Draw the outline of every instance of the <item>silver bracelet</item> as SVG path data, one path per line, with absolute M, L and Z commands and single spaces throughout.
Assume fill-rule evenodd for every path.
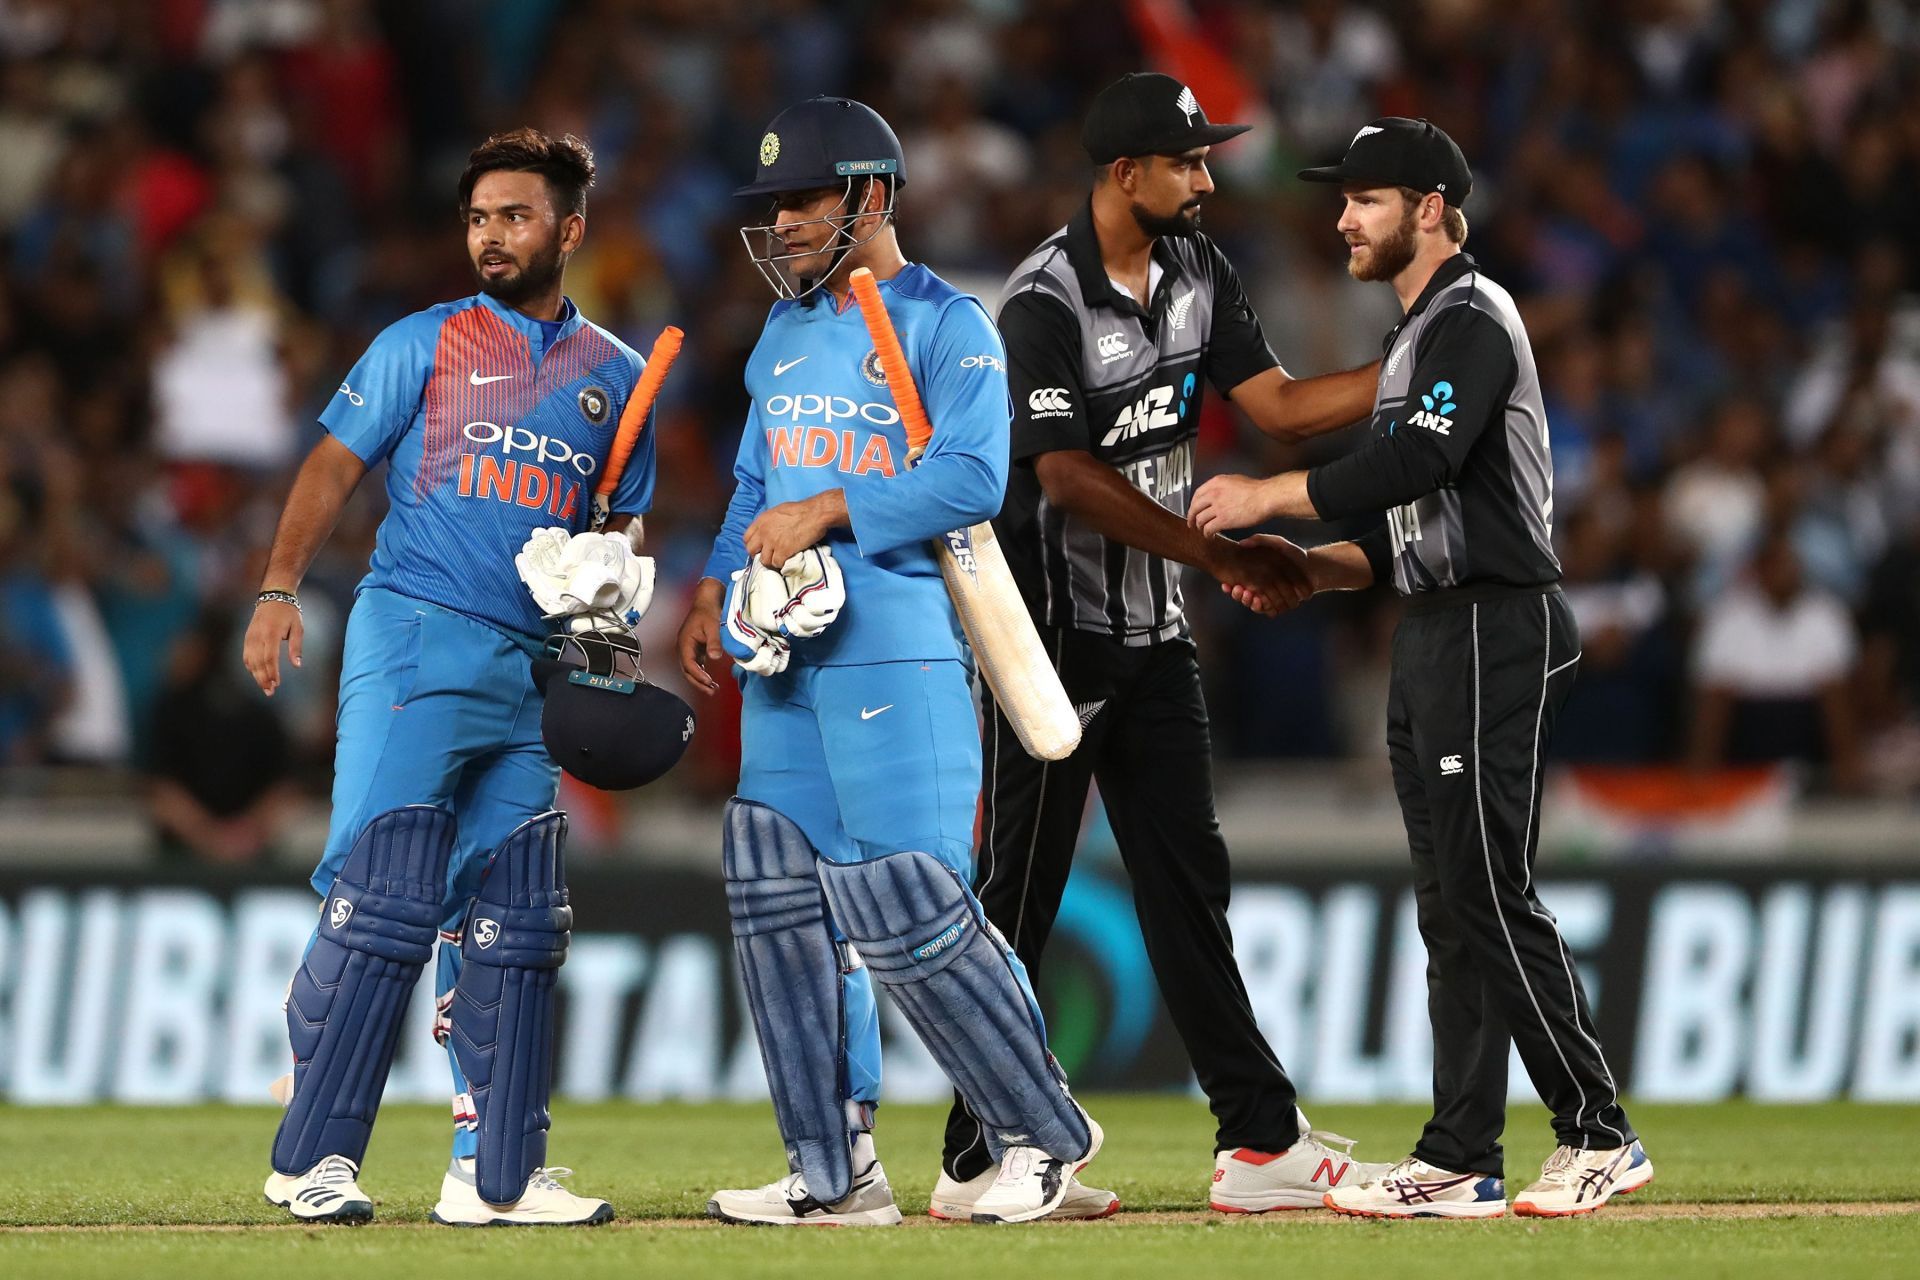
M 290 591 L 270 590 L 260 591 L 257 597 L 257 604 L 271 602 L 285 603 L 294 607 L 297 612 L 303 612 L 296 595 Z

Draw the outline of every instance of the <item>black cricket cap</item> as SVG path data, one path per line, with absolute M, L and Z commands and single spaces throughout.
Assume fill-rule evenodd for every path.
M 1371 121 L 1357 132 L 1340 164 L 1300 170 L 1297 176 L 1304 181 L 1332 183 L 1366 183 L 1409 188 L 1419 192 L 1441 194 L 1448 206 L 1461 207 L 1472 191 L 1472 176 L 1462 151 L 1445 132 L 1425 119 L 1386 117 Z
M 549 638 L 546 657 L 534 659 L 532 677 L 545 696 L 542 718 L 542 739 L 551 757 L 571 775 L 601 790 L 625 790 L 645 785 L 668 772 L 682 757 L 695 729 L 695 714 L 680 697 L 647 681 L 638 666 L 639 646 L 629 635 L 581 634 Z
M 1199 147 L 1212 146 L 1248 131 L 1251 125 L 1210 123 L 1189 88 L 1174 78 L 1160 73 L 1136 72 L 1125 75 L 1101 91 L 1090 106 L 1082 130 L 1082 144 L 1095 164 L 1107 164 L 1125 156 L 1177 155 Z
M 873 109 L 849 98 L 813 97 L 784 110 L 771 121 L 760 142 L 755 180 L 735 190 L 735 196 L 767 195 L 842 185 L 850 177 L 887 176 L 898 186 L 906 185 L 904 151 L 891 126 Z

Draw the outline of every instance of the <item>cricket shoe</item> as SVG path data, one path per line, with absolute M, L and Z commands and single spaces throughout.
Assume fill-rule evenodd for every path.
M 1325 1207 L 1344 1215 L 1378 1218 L 1490 1218 L 1504 1216 L 1507 1211 L 1503 1179 L 1490 1175 L 1447 1171 L 1410 1156 L 1375 1178 L 1329 1192 L 1322 1198 Z
M 264 1194 L 269 1203 L 286 1208 L 296 1219 L 308 1222 L 358 1224 L 371 1221 L 374 1215 L 372 1201 L 357 1185 L 358 1166 L 352 1159 L 339 1155 L 329 1155 L 303 1174 L 290 1176 L 273 1171 L 265 1183 Z
M 478 1194 L 472 1157 L 453 1159 L 444 1177 L 440 1199 L 431 1213 L 431 1220 L 437 1224 L 461 1227 L 509 1226 L 594 1226 L 610 1221 L 615 1213 L 607 1201 L 575 1195 L 556 1181 L 572 1175 L 572 1170 L 564 1167 L 536 1168 L 530 1176 L 520 1197 L 510 1205 L 494 1205 L 483 1200 Z
M 999 1167 L 991 1167 L 972 1179 L 963 1182 L 955 1179 L 942 1169 L 930 1199 L 928 1216 L 938 1220 L 969 1222 L 980 1198 L 993 1186 L 1000 1172 Z M 1118 1196 L 1112 1191 L 1085 1186 L 1075 1178 L 1069 1180 L 1068 1190 L 1060 1205 L 1046 1216 L 1050 1221 L 1102 1219 L 1118 1212 L 1121 1206 Z
M 1653 1180 L 1654 1170 L 1639 1140 L 1625 1147 L 1599 1150 L 1584 1150 L 1562 1145 L 1545 1162 L 1540 1179 L 1516 1196 L 1512 1210 L 1519 1216 L 1554 1217 L 1587 1215 L 1608 1202 L 1613 1196 L 1629 1194 L 1648 1185 Z
M 1076 1182 L 1076 1174 L 1095 1158 L 1103 1142 L 1102 1127 L 1083 1111 L 1091 1137 L 1087 1151 L 1080 1159 L 1059 1159 L 1036 1147 L 1023 1145 L 1006 1147 L 994 1182 L 976 1199 L 969 1218 L 976 1223 L 1011 1223 L 1026 1222 L 1049 1216 L 1062 1206 Z
M 1294 1145 L 1281 1152 L 1264 1152 L 1249 1148 L 1228 1149 L 1217 1153 L 1208 1207 L 1222 1213 L 1256 1213 L 1323 1208 L 1327 1192 L 1380 1177 L 1392 1167 L 1388 1162 L 1355 1162 L 1350 1154 L 1356 1141 L 1331 1132 L 1310 1129 L 1303 1114 L 1296 1111 L 1300 1135 Z
M 869 1135 L 861 1134 L 853 1146 L 853 1161 L 856 1171 L 849 1194 L 835 1203 L 820 1202 L 808 1189 L 804 1174 L 796 1171 L 775 1182 L 756 1189 L 725 1189 L 716 1191 L 706 1207 L 708 1216 L 725 1222 L 749 1225 L 794 1226 L 892 1226 L 903 1220 Z

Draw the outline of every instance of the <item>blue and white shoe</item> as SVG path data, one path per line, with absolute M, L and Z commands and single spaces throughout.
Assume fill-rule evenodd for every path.
M 1328 1192 L 1322 1200 L 1326 1208 L 1345 1215 L 1376 1218 L 1494 1218 L 1506 1215 L 1507 1209 L 1503 1179 L 1491 1175 L 1447 1171 L 1410 1156 L 1372 1180 Z
M 1625 1147 L 1589 1151 L 1562 1145 L 1545 1162 L 1540 1179 L 1517 1196 L 1512 1207 L 1516 1215 L 1542 1217 L 1578 1216 L 1591 1213 L 1617 1195 L 1627 1195 L 1651 1183 L 1655 1170 L 1638 1140 Z

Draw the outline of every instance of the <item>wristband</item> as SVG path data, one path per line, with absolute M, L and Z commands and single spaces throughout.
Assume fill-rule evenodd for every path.
M 297 597 L 293 592 L 276 590 L 262 590 L 257 597 L 256 604 L 271 602 L 285 603 L 294 607 L 297 612 L 303 612 Z

